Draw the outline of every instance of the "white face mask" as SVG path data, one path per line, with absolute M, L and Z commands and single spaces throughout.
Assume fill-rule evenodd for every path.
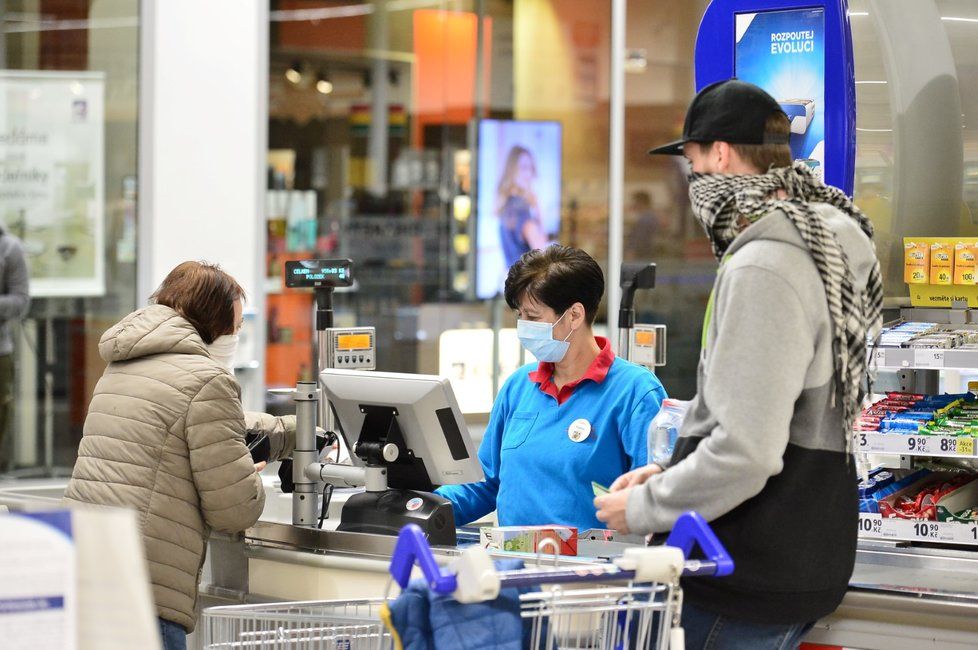
M 234 362 L 239 339 L 239 335 L 233 335 L 223 335 L 218 337 L 210 344 L 206 346 L 209 356 L 219 364 L 234 375 Z

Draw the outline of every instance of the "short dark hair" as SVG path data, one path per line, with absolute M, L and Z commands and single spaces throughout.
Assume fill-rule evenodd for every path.
M 508 306 L 516 311 L 524 298 L 531 298 L 561 314 L 579 301 L 584 307 L 588 323 L 593 325 L 604 290 L 604 276 L 600 267 L 592 257 L 581 249 L 554 244 L 546 248 L 527 252 L 510 268 L 505 282 L 504 295 Z
M 736 144 L 730 143 L 731 148 L 748 164 L 752 166 L 763 174 L 773 168 L 791 167 L 793 160 L 790 144 Z M 784 113 L 776 112 L 768 116 L 765 126 L 765 136 L 790 137 L 790 121 Z M 700 142 L 699 145 L 704 149 L 712 148 L 713 142 Z
M 245 292 L 235 279 L 217 265 L 204 262 L 188 261 L 180 264 L 171 271 L 151 297 L 155 302 L 172 308 L 188 321 L 197 331 L 205 344 L 210 344 L 220 336 L 234 332 L 234 301 L 245 298 Z

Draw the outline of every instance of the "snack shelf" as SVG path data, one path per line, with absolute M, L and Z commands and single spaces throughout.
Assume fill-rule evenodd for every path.
M 936 521 L 892 518 L 885 518 L 878 514 L 859 513 L 859 535 L 861 539 L 893 541 L 904 541 L 942 543 L 978 547 L 978 522 L 963 523 L 959 522 L 940 522 Z
M 978 350 L 941 349 L 885 348 L 870 349 L 870 367 L 883 369 L 924 370 L 944 369 L 961 370 L 978 369 Z
M 968 436 L 924 435 L 906 435 L 897 433 L 855 432 L 855 445 L 858 451 L 863 453 L 896 454 L 908 456 L 971 458 L 977 458 L 975 438 Z

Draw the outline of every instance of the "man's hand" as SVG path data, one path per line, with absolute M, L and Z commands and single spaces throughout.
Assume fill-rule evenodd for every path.
M 262 461 L 258 463 L 254 463 L 255 471 L 260 473 L 266 466 L 268 462 Z
M 631 471 L 622 475 L 612 483 L 608 491 L 615 492 L 640 485 L 644 484 L 650 477 L 663 471 L 662 467 L 657 464 L 653 463 Z
M 596 515 L 599 520 L 607 524 L 608 528 L 615 530 L 622 534 L 628 534 L 629 530 L 627 525 L 626 512 L 628 498 L 631 492 L 631 487 L 594 498 L 594 505 L 597 511 Z

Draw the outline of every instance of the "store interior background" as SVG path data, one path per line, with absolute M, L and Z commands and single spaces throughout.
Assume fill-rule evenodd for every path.
M 472 300 L 474 213 L 465 212 L 475 157 L 475 119 L 558 120 L 563 126 L 561 242 L 588 250 L 604 267 L 611 282 L 618 270 L 608 269 L 612 3 L 589 0 L 374 0 L 274 0 L 256 13 L 268 41 L 246 50 L 229 40 L 251 36 L 233 31 L 243 23 L 226 12 L 204 10 L 187 1 L 170 4 L 201 14 L 200 34 L 219 34 L 207 44 L 216 54 L 200 66 L 258 65 L 265 106 L 231 107 L 187 100 L 178 115 L 161 115 L 159 97 L 182 82 L 172 75 L 156 79 L 152 106 L 145 105 L 146 6 L 134 0 L 0 0 L 0 61 L 6 69 L 105 72 L 105 296 L 35 299 L 18 337 L 16 415 L 1 458 L 24 475 L 43 475 L 72 467 L 91 392 L 104 367 L 95 350 L 102 332 L 144 301 L 146 233 L 161 237 L 182 220 L 181 188 L 160 184 L 151 196 L 137 196 L 139 162 L 152 155 L 158 175 L 165 162 L 179 179 L 179 152 L 167 163 L 138 136 L 150 114 L 158 128 L 203 129 L 215 119 L 238 119 L 243 136 L 267 139 L 266 157 L 251 165 L 262 175 L 261 192 L 234 194 L 242 167 L 216 153 L 212 165 L 186 160 L 200 192 L 212 188 L 214 212 L 233 216 L 208 227 L 253 229 L 263 248 L 251 257 L 216 249 L 209 258 L 248 278 L 251 344 L 237 373 L 250 408 L 289 409 L 289 400 L 265 390 L 287 387 L 311 372 L 311 296 L 281 286 L 281 263 L 304 257 L 349 257 L 357 263 L 358 290 L 336 296 L 337 323 L 375 326 L 380 370 L 445 374 L 454 378 L 463 407 L 474 422 L 484 420 L 493 395 L 493 328 L 513 328 L 515 319 L 502 302 Z M 967 0 L 852 0 L 850 6 L 854 46 L 857 107 L 856 203 L 873 219 L 890 308 L 907 296 L 902 277 L 903 236 L 978 236 L 978 3 Z M 694 394 L 702 316 L 716 268 L 705 237 L 689 215 L 684 168 L 675 160 L 646 157 L 647 146 L 677 137 L 694 87 L 691 53 L 705 2 L 627 1 L 623 212 L 625 260 L 657 263 L 658 287 L 638 298 L 639 320 L 669 326 L 669 363 L 657 373 L 672 395 L 686 399 Z M 503 336 L 497 383 L 520 361 L 516 340 Z M 152 264 L 165 267 L 171 258 L 155 257 Z M 213 82 L 235 84 L 232 73 Z M 150 70 L 167 71 L 158 60 Z

